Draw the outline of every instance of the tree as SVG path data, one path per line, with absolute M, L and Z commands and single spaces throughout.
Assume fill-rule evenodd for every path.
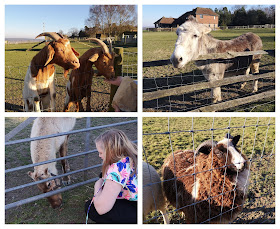
M 85 31 L 81 29 L 79 32 L 78 36 L 81 38 L 88 37 L 87 33 Z
M 271 24 L 275 24 L 275 5 L 271 5 L 271 6 L 264 8 L 263 10 L 265 13 L 267 17 L 268 23 Z
M 125 27 L 132 27 L 136 25 L 137 14 L 136 13 L 136 7 L 133 5 L 94 5 L 90 7 L 90 14 L 89 18 L 86 20 L 86 25 L 90 28 L 95 28 L 101 30 L 102 33 L 107 33 L 109 36 L 114 35 L 118 35 L 122 33 Z
M 230 24 L 231 22 L 232 16 L 230 11 L 228 11 L 227 7 L 223 7 L 223 9 L 218 10 L 216 7 L 215 11 L 219 16 L 219 25 L 222 26 L 226 26 Z
M 63 30 L 60 29 L 58 32 L 59 34 L 64 35 L 65 35 L 63 31 Z
M 248 25 L 248 20 L 247 13 L 245 7 L 247 6 L 241 6 L 240 9 L 237 5 L 236 8 L 235 6 L 236 10 L 234 11 L 232 19 L 232 23 L 231 24 L 235 26 L 239 26 Z
M 79 30 L 76 28 L 73 28 L 69 29 L 68 35 L 70 38 L 74 38 L 79 36 Z

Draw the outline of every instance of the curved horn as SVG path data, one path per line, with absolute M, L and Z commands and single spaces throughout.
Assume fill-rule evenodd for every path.
M 110 54 L 109 50 L 107 46 L 104 42 L 99 39 L 95 38 L 89 38 L 86 40 L 91 40 L 96 42 L 97 43 L 101 46 L 103 52 L 107 54 Z
M 57 34 L 62 38 L 64 38 L 64 36 L 62 34 L 58 33 Z
M 217 145 L 217 141 L 216 141 L 209 140 L 205 141 L 198 146 L 195 152 L 195 156 L 196 156 L 200 153 L 199 152 L 206 154 L 208 154 L 212 151 L 210 150 Z
M 107 39 L 107 41 L 109 45 L 109 51 L 111 55 L 113 52 L 112 45 L 112 41 L 109 36 Z
M 35 38 L 35 39 L 42 36 L 47 36 L 51 38 L 56 41 L 57 41 L 61 38 L 63 38 L 59 36 L 61 35 L 59 35 L 55 32 L 45 32 L 40 34 Z

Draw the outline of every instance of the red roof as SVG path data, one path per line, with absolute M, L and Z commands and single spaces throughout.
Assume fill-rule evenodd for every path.
M 196 10 L 196 14 L 202 15 L 201 14 L 214 16 L 218 16 L 219 15 L 212 10 L 213 9 L 203 8 L 197 7 Z
M 172 24 L 174 22 L 174 18 L 168 18 L 162 17 L 162 18 L 155 22 L 154 24 L 160 24 L 158 23 L 165 24 Z

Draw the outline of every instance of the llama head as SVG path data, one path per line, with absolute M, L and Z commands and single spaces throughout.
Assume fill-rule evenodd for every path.
M 240 134 L 234 137 L 229 134 L 226 134 L 225 138 L 218 142 L 209 140 L 204 142 L 198 146 L 195 153 L 197 156 L 200 152 L 211 157 L 215 158 L 215 160 L 219 162 L 220 165 L 225 166 L 226 166 L 229 171 L 233 172 L 242 171 L 245 169 L 246 165 L 246 160 L 245 156 L 241 154 L 239 150 L 236 147 L 237 144 L 240 138 Z
M 60 185 L 60 180 L 58 179 L 54 179 L 56 180 L 52 180 L 37 184 L 37 186 L 41 192 L 45 193 L 58 189 Z M 38 172 L 40 171 L 34 172 L 29 171 L 28 174 L 34 181 L 38 181 L 49 178 L 53 176 L 48 170 L 47 168 L 42 172 Z M 62 197 L 60 193 L 51 196 L 47 198 L 53 208 L 56 208 L 61 206 L 62 202 Z
M 173 52 L 170 60 L 174 67 L 177 68 L 182 68 L 189 62 L 196 59 L 200 54 L 200 50 L 202 41 L 202 37 L 206 35 L 211 32 L 211 28 L 202 24 L 198 23 L 196 19 L 191 14 L 188 18 L 188 20 L 179 27 L 178 28 L 176 32 L 177 36 L 177 40 L 175 44 L 175 48 Z

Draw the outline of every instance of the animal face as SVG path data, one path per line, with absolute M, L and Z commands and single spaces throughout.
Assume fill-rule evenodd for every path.
M 215 160 L 217 161 L 217 166 L 226 166 L 228 170 L 233 172 L 242 171 L 246 168 L 247 164 L 247 161 L 245 156 L 241 154 L 239 150 L 236 147 L 237 144 L 240 138 L 240 135 L 233 137 L 229 134 L 226 134 L 225 138 L 222 140 L 218 142 L 213 141 L 209 140 L 202 143 L 196 150 L 195 154 L 197 155 L 201 153 L 209 156 L 207 156 L 210 161 Z M 212 152 L 213 149 L 213 154 L 211 152 Z M 212 154 L 213 158 L 212 160 Z
M 105 78 L 109 80 L 115 78 L 114 63 L 114 54 L 103 54 L 105 53 L 101 54 L 94 64 L 95 64 L 96 68 L 97 68 L 98 72 L 99 75 L 103 75 Z
M 59 188 L 60 182 L 60 180 L 56 179 L 54 180 L 53 180 L 37 184 L 37 186 L 41 192 L 46 193 L 54 190 L 58 188 Z M 28 174 L 34 181 L 38 181 L 52 177 L 52 175 L 48 172 L 47 168 L 44 172 L 38 173 L 33 172 L 29 171 Z M 60 207 L 62 203 L 62 198 L 61 194 L 58 194 L 48 197 L 47 198 L 52 207 L 55 208 Z
M 243 171 L 243 168 L 244 170 L 246 164 L 246 160 L 244 156 L 237 150 L 236 145 L 240 138 L 240 135 L 233 137 L 229 135 L 225 135 L 227 136 L 222 140 L 217 143 L 217 147 L 215 148 L 214 152 L 225 160 L 227 161 L 227 163 L 228 169 L 229 169 L 236 172 L 237 171 Z M 226 158 L 227 156 L 227 160 Z
M 170 60 L 175 68 L 181 68 L 185 66 L 186 64 L 192 60 L 196 59 L 199 55 L 200 45 L 202 36 L 209 33 L 212 29 L 202 24 L 199 24 L 193 16 L 190 16 L 187 21 L 183 24 L 177 29 L 176 33 L 178 37 L 176 42 L 175 44 L 175 48 Z
M 79 54 L 75 49 L 71 47 L 69 40 L 64 38 L 62 39 L 57 40 L 59 41 L 54 41 L 49 44 L 49 49 L 53 54 L 53 58 L 50 63 L 54 63 L 64 68 L 65 72 L 64 76 L 67 76 L 68 70 L 71 69 L 76 69 L 80 67 L 80 64 L 78 58 L 76 57 L 80 55 Z

